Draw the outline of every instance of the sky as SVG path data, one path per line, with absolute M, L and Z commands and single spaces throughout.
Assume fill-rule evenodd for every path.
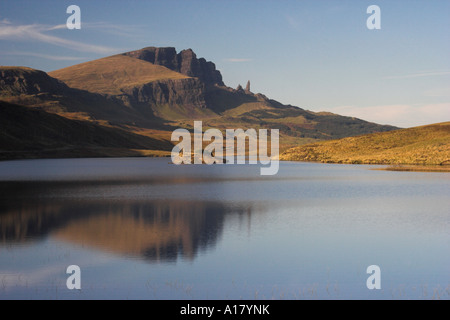
M 65 67 L 115 54 L 151 46 L 174 47 L 179 51 L 190 48 L 200 57 L 213 61 L 221 72 L 226 85 L 231 87 L 244 86 L 250 80 L 253 93 L 262 93 L 272 99 L 313 111 L 326 111 L 405 128 L 450 120 L 450 0 L 298 0 L 294 1 L 248 0 L 197 0 L 70 0 L 0 0 L 0 65 L 30 67 L 48 72 Z M 78 5 L 81 10 L 81 29 L 69 30 L 66 25 L 69 5 Z M 380 7 L 380 29 L 369 29 L 366 24 L 374 12 L 366 13 L 371 4 Z

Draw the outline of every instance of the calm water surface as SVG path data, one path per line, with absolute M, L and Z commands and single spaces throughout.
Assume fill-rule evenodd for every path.
M 0 299 L 339 299 L 450 299 L 450 174 L 369 170 L 375 166 L 336 165 L 282 162 L 277 176 L 261 176 L 257 165 L 203 165 L 175 166 L 168 163 L 169 159 L 115 159 L 38 160 L 0 162 Z M 81 267 L 81 290 L 68 290 L 66 269 L 70 264 Z M 377 264 L 381 269 L 381 290 L 368 290 L 366 268 Z

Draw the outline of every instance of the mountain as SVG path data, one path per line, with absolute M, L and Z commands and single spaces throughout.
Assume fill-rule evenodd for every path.
M 326 140 L 377 132 L 389 131 L 397 128 L 390 126 L 384 126 L 354 118 L 328 113 L 317 113 L 289 105 L 284 105 L 261 94 L 251 92 L 249 81 L 245 90 L 240 86 L 235 89 L 226 86 L 214 63 L 198 57 L 190 48 L 177 53 L 176 48 L 164 48 L 149 47 L 142 49 L 87 62 L 47 73 L 24 67 L 0 67 L 0 100 L 11 103 L 39 109 L 68 119 L 88 122 L 105 127 L 112 128 L 170 143 L 171 132 L 177 128 L 193 129 L 193 120 L 203 120 L 204 128 L 211 127 L 220 129 L 255 128 L 280 129 L 281 151 L 293 146 L 321 140 Z
M 190 77 L 171 70 L 163 66 L 157 65 L 135 58 L 124 55 L 117 55 L 50 72 L 49 75 L 62 81 L 72 88 L 87 91 L 93 94 L 101 94 L 120 102 L 128 108 L 137 112 L 154 118 L 160 116 L 160 107 L 169 106 L 187 111 L 184 115 L 189 117 L 196 116 L 201 116 L 206 112 L 205 91 L 205 84 L 197 78 Z
M 48 112 L 57 114 L 72 119 L 106 122 L 126 124 L 131 124 L 138 122 L 140 126 L 153 126 L 155 121 L 150 121 L 152 117 L 151 113 L 142 113 L 132 110 L 115 97 L 90 92 L 69 87 L 65 83 L 50 76 L 46 73 L 42 71 L 24 67 L 4 67 L 0 66 L 0 100 L 12 103 L 33 107 L 38 107 Z
M 330 114 L 315 113 L 269 99 L 263 95 L 250 92 L 250 85 L 247 90 L 230 88 L 224 85 L 221 75 L 213 63 L 197 57 L 190 48 L 177 53 L 175 48 L 161 48 L 149 47 L 89 62 L 50 72 L 49 75 L 63 81 L 70 87 L 106 95 L 112 95 L 132 109 L 150 111 L 157 118 L 171 122 L 175 126 L 189 127 L 194 119 L 203 119 L 210 127 L 229 128 L 237 128 L 236 124 L 243 128 L 266 127 L 279 128 L 284 136 L 308 139 L 328 139 L 395 129 L 391 126 L 382 126 L 357 119 Z
M 392 131 L 359 136 L 330 141 L 324 141 L 293 148 L 286 151 L 280 155 L 280 160 L 295 161 L 314 161 L 330 163 L 380 164 L 437 165 L 450 164 L 450 122 L 446 122 L 436 124 Z

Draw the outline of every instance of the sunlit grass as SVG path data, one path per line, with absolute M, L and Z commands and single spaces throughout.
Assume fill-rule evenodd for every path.
M 113 56 L 84 63 L 55 71 L 49 73 L 49 75 L 65 82 L 69 87 L 105 94 L 122 94 L 121 89 L 135 86 L 159 80 L 178 79 L 184 79 L 189 77 L 161 66 L 152 64 L 148 62 L 122 55 Z
M 327 163 L 368 164 L 405 165 L 420 165 L 424 166 L 435 165 L 447 165 L 450 160 L 450 122 L 393 131 L 346 138 L 337 140 L 314 143 L 290 149 L 283 153 L 280 157 L 281 160 L 294 161 L 313 161 Z M 415 170 L 422 171 L 423 168 L 416 167 Z M 411 167 L 404 170 L 413 170 Z M 391 169 L 401 169 L 397 167 Z

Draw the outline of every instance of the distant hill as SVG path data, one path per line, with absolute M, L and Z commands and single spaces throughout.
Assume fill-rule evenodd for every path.
M 436 124 L 367 135 L 346 138 L 338 140 L 325 141 L 293 148 L 286 151 L 280 155 L 280 160 L 295 161 L 315 161 L 329 163 L 377 164 L 437 165 L 446 164 L 450 164 L 450 122 L 445 122 Z
M 199 57 L 190 49 L 178 52 L 173 48 L 149 47 L 142 49 L 87 62 L 47 73 L 26 67 L 0 67 L 0 101 L 34 108 L 72 120 L 85 121 L 104 127 L 115 129 L 169 143 L 172 131 L 177 128 L 184 128 L 192 130 L 194 120 L 203 120 L 203 128 L 234 129 L 240 128 L 244 129 L 279 129 L 281 150 L 311 142 L 334 139 L 376 132 L 382 132 L 398 129 L 392 126 L 381 125 L 354 118 L 323 112 L 317 113 L 289 105 L 284 105 L 261 94 L 251 92 L 250 81 L 244 90 L 241 86 L 235 89 L 226 86 L 214 63 Z

